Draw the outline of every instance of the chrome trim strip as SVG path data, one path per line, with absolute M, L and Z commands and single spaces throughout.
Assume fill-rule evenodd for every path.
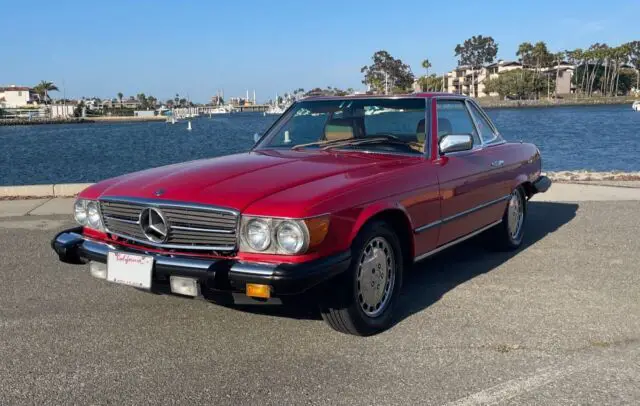
M 174 230 L 193 231 L 200 232 L 221 233 L 226 234 L 234 234 L 236 230 L 235 229 L 229 230 L 212 229 L 206 228 L 188 227 L 171 225 L 169 229 Z
M 147 240 L 143 240 L 135 238 L 131 236 L 124 235 L 107 230 L 108 233 L 115 235 L 121 238 L 157 248 L 177 249 L 182 250 L 203 250 L 226 251 L 232 251 L 236 249 L 235 244 L 232 246 L 194 246 L 186 244 L 178 244 L 180 245 L 168 244 L 157 243 Z
M 109 245 L 88 240 L 83 238 L 84 242 L 82 244 L 82 249 L 95 255 L 107 257 L 107 256 L 110 251 Z
M 446 223 L 457 219 L 464 216 L 468 215 L 485 208 L 490 206 L 510 199 L 511 195 L 506 195 L 499 198 L 482 204 L 478 206 L 466 210 L 453 215 L 446 218 L 442 219 L 442 223 Z
M 211 205 L 202 204 L 176 201 L 169 200 L 153 199 L 140 198 L 120 196 L 105 196 L 98 199 L 100 201 L 116 203 L 130 203 L 134 204 L 145 205 L 148 207 L 163 208 L 188 208 L 222 212 L 237 216 L 241 213 L 234 209 L 225 208 Z
M 438 220 L 433 222 L 432 222 L 414 229 L 414 233 L 418 234 L 431 228 L 438 226 L 442 224 L 442 220 Z
M 110 251 L 128 252 L 137 253 L 153 257 L 154 261 L 154 266 L 164 266 L 168 267 L 175 266 L 188 269 L 209 270 L 210 266 L 220 260 L 216 259 L 199 259 L 183 257 L 170 257 L 155 253 L 150 253 L 140 249 L 119 248 L 108 243 L 91 240 L 82 235 L 74 233 L 65 233 L 59 235 L 56 241 L 62 244 L 75 239 L 79 239 L 83 240 L 81 244 L 81 250 L 99 257 L 103 257 L 106 259 Z
M 171 267 L 175 266 L 183 268 L 203 270 L 208 270 L 212 264 L 213 264 L 218 260 L 204 260 L 185 258 L 167 257 L 159 255 L 152 255 L 155 263 L 154 266 L 164 266 Z
M 415 257 L 413 262 L 417 262 L 428 257 L 457 244 L 473 237 L 501 223 L 502 219 L 497 221 L 479 229 L 471 233 L 445 244 L 433 250 Z
M 107 215 L 104 215 L 103 218 L 116 221 L 131 224 L 138 225 L 140 224 L 139 220 L 133 221 L 135 220 L 129 220 L 116 217 Z
M 473 213 L 477 211 L 481 210 L 490 206 L 510 199 L 511 195 L 506 195 L 499 198 L 482 204 L 472 208 L 463 211 L 451 216 L 432 222 L 414 229 L 414 233 L 418 234 L 431 228 L 445 224 L 449 222 Z
M 254 276 L 271 277 L 274 273 L 274 271 L 277 266 L 276 264 L 252 263 L 243 262 L 239 262 L 232 265 L 229 271 L 229 273 Z

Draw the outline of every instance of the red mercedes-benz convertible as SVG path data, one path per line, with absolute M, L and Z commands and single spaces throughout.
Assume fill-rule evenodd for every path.
M 62 261 L 76 264 L 87 263 L 92 276 L 142 289 L 210 299 L 258 303 L 282 302 L 301 294 L 316 298 L 325 321 L 337 331 L 367 336 L 389 327 L 405 273 L 413 263 L 482 232 L 495 248 L 516 249 L 523 243 L 528 198 L 549 188 L 551 181 L 541 174 L 541 152 L 532 144 L 506 142 L 487 115 L 473 100 L 459 95 L 428 93 L 397 96 L 312 97 L 294 103 L 245 153 L 166 166 L 104 180 L 81 191 L 75 203 L 75 218 L 80 226 L 57 234 L 51 244 Z

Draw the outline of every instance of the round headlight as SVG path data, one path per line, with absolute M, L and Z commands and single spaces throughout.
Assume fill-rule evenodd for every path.
M 271 231 L 268 223 L 263 220 L 259 219 L 253 219 L 249 220 L 246 226 L 246 239 L 249 246 L 253 249 L 257 251 L 264 251 L 270 246 L 271 242 Z
M 87 223 L 87 218 L 86 201 L 80 199 L 75 201 L 74 206 L 74 216 L 76 221 L 81 225 L 86 225 Z
M 99 212 L 97 202 L 91 201 L 86 204 L 87 209 L 86 211 L 87 213 L 88 225 L 93 228 L 97 229 L 101 229 L 101 221 Z
M 284 221 L 278 226 L 276 234 L 278 246 L 284 251 L 289 254 L 295 254 L 301 251 L 305 243 L 305 234 L 301 227 L 298 223 L 290 221 Z

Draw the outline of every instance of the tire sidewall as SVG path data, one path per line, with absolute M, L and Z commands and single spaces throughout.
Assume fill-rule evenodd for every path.
M 403 279 L 403 273 L 404 265 L 402 251 L 399 240 L 395 233 L 384 222 L 374 222 L 367 225 L 363 228 L 354 242 L 352 249 L 352 259 L 349 271 L 349 281 L 350 304 L 348 310 L 358 329 L 358 330 L 375 332 L 383 329 L 387 327 L 391 324 L 393 316 L 393 311 L 401 290 Z M 393 251 L 395 267 L 395 280 L 392 295 L 386 309 L 379 315 L 375 317 L 371 317 L 364 312 L 358 302 L 357 281 L 359 262 L 365 248 L 371 240 L 377 237 L 382 237 L 387 241 Z
M 514 247 L 519 247 L 522 243 L 524 236 L 525 227 L 527 216 L 527 201 L 525 197 L 524 193 L 521 187 L 517 187 L 512 194 L 517 193 L 519 197 L 522 209 L 522 214 L 523 218 L 522 222 L 517 238 L 512 238 L 509 228 L 509 215 L 509 206 L 508 204 L 504 215 L 504 220 L 506 237 L 510 245 Z

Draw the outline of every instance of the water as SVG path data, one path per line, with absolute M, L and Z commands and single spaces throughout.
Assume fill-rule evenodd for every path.
M 264 131 L 277 117 L 253 113 L 240 113 L 227 116 L 202 117 L 192 121 L 193 131 L 186 131 L 187 123 L 182 121 L 173 125 L 161 122 L 143 123 L 52 125 L 32 126 L 0 127 L 0 185 L 12 185 L 91 182 L 146 168 L 195 159 L 218 156 L 245 151 L 253 145 L 253 133 Z M 632 111 L 629 105 L 616 106 L 593 106 L 517 109 L 491 109 L 487 110 L 505 138 L 512 141 L 532 142 L 538 145 L 543 155 L 544 169 L 550 171 L 584 169 L 598 171 L 640 171 L 640 113 Z

